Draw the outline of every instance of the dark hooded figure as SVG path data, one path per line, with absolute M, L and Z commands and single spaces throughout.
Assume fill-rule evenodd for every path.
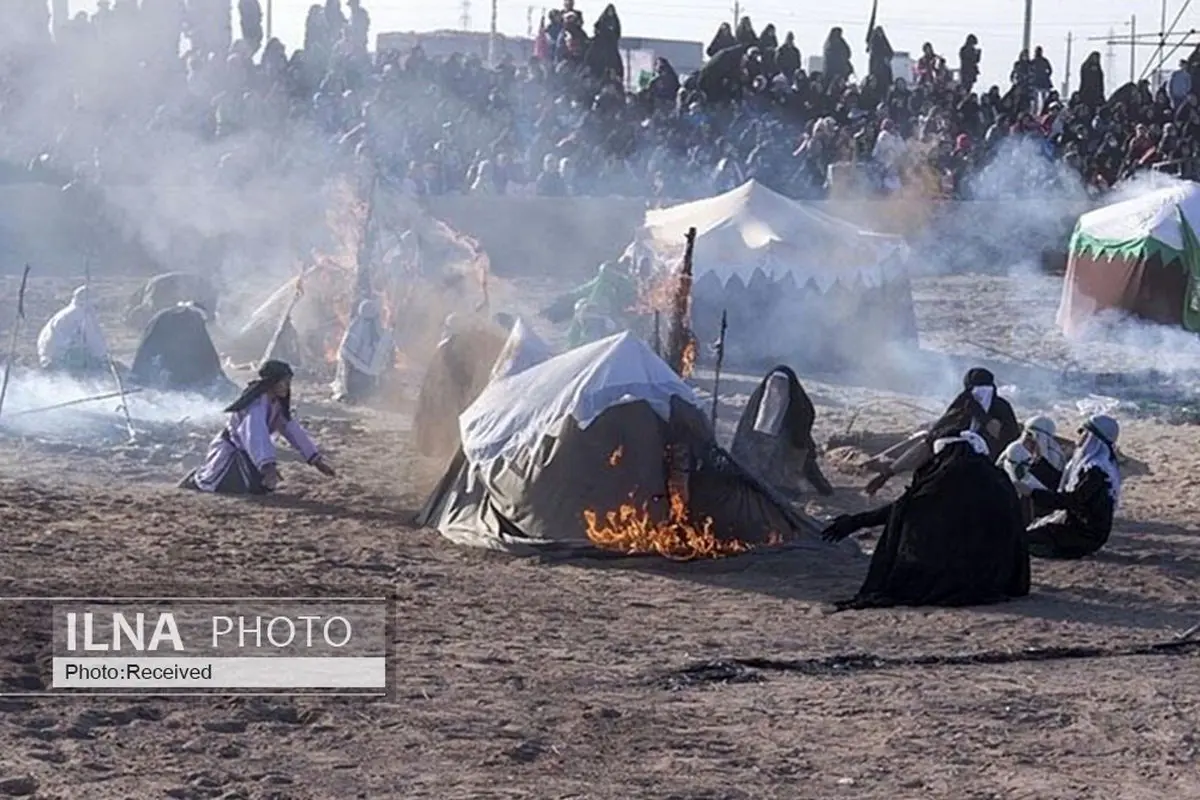
M 673 103 L 677 96 L 681 85 L 678 73 L 667 59 L 659 56 L 655 61 L 655 67 L 654 74 L 649 83 L 648 89 L 656 103 Z
M 586 66 L 593 76 L 598 79 L 613 78 L 623 82 L 624 78 L 624 63 L 620 53 L 621 24 L 614 5 L 608 4 L 594 23 L 594 35 L 590 41 L 584 61 Z
M 865 491 L 872 496 L 895 475 L 918 467 L 928 459 L 934 442 L 965 430 L 979 435 L 985 443 L 994 463 L 1006 448 L 1021 435 L 1021 427 L 1010 404 L 998 394 L 993 374 L 988 370 L 977 367 L 968 371 L 964 379 L 964 388 L 930 430 L 905 445 L 905 450 L 892 460 L 885 461 L 879 474 L 868 483 Z
M 1021 506 L 1014 486 L 989 457 L 986 445 L 978 435 L 965 431 L 938 441 L 932 459 L 915 471 L 911 485 L 898 500 L 872 512 L 840 516 L 825 530 L 824 537 L 836 542 L 865 527 L 885 527 L 875 548 L 864 584 L 854 598 L 837 604 L 840 610 L 900 606 L 964 606 L 988 604 L 1027 595 L 1030 588 L 1030 562 L 1024 535 Z
M 1100 53 L 1093 51 L 1084 61 L 1080 69 L 1080 82 L 1078 96 L 1080 101 L 1085 105 L 1094 109 L 1103 105 L 1105 100 L 1104 79 Z
M 237 388 L 224 374 L 219 357 L 207 330 L 208 315 L 204 307 L 194 303 L 180 303 L 175 307 L 161 311 L 150 321 L 137 348 L 130 371 L 130 378 L 141 386 L 169 391 L 191 392 L 215 397 L 234 394 Z
M 739 22 L 735 34 L 735 38 L 738 44 L 750 47 L 758 46 L 759 42 L 756 34 L 749 16 L 743 16 Z
M 960 83 L 964 92 L 970 92 L 979 77 L 979 67 L 981 59 L 981 50 L 978 46 L 978 40 L 975 34 L 969 34 L 966 38 L 964 45 L 959 49 L 960 77 Z
M 239 398 L 224 409 L 230 416 L 226 425 L 211 441 L 204 463 L 183 479 L 181 488 L 226 494 L 265 494 L 274 490 L 281 481 L 273 435 L 282 435 L 306 462 L 327 476 L 332 477 L 336 474 L 326 462 L 306 431 L 292 416 L 290 389 L 293 372 L 287 362 L 268 360 L 261 365 L 257 379 L 249 383 Z
M 798 495 L 801 480 L 806 480 L 823 495 L 831 495 L 834 490 L 822 473 L 817 461 L 817 450 L 812 435 L 812 428 L 815 421 L 815 409 L 793 370 L 780 364 L 766 376 L 751 396 L 738 424 L 731 451 L 736 460 L 760 479 L 785 496 L 792 497 Z
M 844 82 L 853 72 L 850 47 L 843 38 L 843 32 L 841 27 L 833 27 L 830 32 L 824 44 L 823 51 L 823 72 L 829 85 L 839 79 Z
M 721 51 L 707 61 L 703 67 L 695 74 L 697 90 L 703 93 L 708 100 L 714 104 L 730 101 L 741 94 L 743 82 L 743 67 L 746 56 L 751 48 L 739 44 Z
M 776 58 L 776 65 L 778 72 L 790 80 L 801 68 L 801 54 L 794 42 L 794 33 L 790 31 L 786 35 L 784 43 L 777 49 Z
M 257 53 L 263 42 L 264 37 L 263 24 L 263 12 L 258 0 L 238 0 L 238 7 L 240 26 L 242 38 L 246 43 L 251 54 Z
M 886 87 L 893 85 L 893 76 L 892 61 L 894 57 L 894 51 L 882 27 L 877 25 L 871 32 L 868 45 L 869 59 L 869 76 L 874 78 L 877 86 Z
M 706 49 L 706 55 L 710 58 L 714 57 L 721 51 L 737 45 L 738 41 L 733 34 L 731 27 L 728 23 L 721 23 L 715 35 Z
M 969 430 L 979 434 L 987 444 L 990 457 L 995 461 L 1009 444 L 1021 436 L 1021 427 L 1010 404 L 998 394 L 994 376 L 989 370 L 977 367 L 968 371 L 964 378 L 964 390 L 952 401 L 943 415 L 933 426 L 927 438 L 929 443 L 962 430 Z
M 773 78 L 778 72 L 777 57 L 779 45 L 774 24 L 768 24 L 763 30 L 759 37 L 759 42 L 758 46 L 762 53 L 763 67 L 763 74 L 769 79 Z

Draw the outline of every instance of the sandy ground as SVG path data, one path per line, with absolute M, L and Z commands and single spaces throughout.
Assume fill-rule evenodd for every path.
M 646 559 L 549 564 L 460 549 L 408 524 L 438 466 L 412 455 L 406 416 L 332 407 L 315 378 L 300 382 L 299 415 L 342 473 L 331 482 L 299 464 L 284 464 L 285 492 L 262 502 L 204 497 L 172 487 L 202 453 L 213 426 L 192 420 L 162 427 L 159 444 L 124 445 L 116 438 L 84 442 L 66 425 L 31 436 L 0 435 L 1 595 L 272 591 L 395 593 L 394 699 L 0 699 L 0 795 L 57 798 L 642 798 L 1014 798 L 1199 798 L 1200 665 L 1191 655 L 1097 658 L 1036 663 L 750 672 L 733 681 L 684 681 L 678 673 L 696 662 L 737 658 L 801 659 L 852 653 L 911 656 L 1088 644 L 1104 647 L 1168 640 L 1200 621 L 1200 469 L 1195 428 L 1162 422 L 1181 402 L 1146 402 L 1147 381 L 1060 372 L 1074 359 L 1099 374 L 1155 367 L 1144 350 L 1110 345 L 1073 353 L 1048 330 L 1058 293 L 1054 282 L 964 276 L 917 282 L 923 345 L 942 354 L 899 390 L 804 376 L 819 411 L 818 439 L 861 431 L 899 433 L 923 423 L 946 402 L 963 367 L 974 361 L 993 365 L 1022 414 L 1052 408 L 1067 432 L 1095 393 L 1122 400 L 1123 448 L 1133 460 L 1117 530 L 1103 554 L 1077 563 L 1036 562 L 1032 597 L 989 609 L 829 612 L 829 601 L 853 594 L 866 564 L 762 554 L 716 562 L 681 564 Z M 49 679 L 30 652 L 48 633 L 6 618 L 0 677 L 7 691 L 36 688 Z M 825 465 L 838 493 L 807 508 L 821 517 L 866 507 L 861 478 Z M 96 284 L 115 351 L 128 360 L 135 340 L 114 321 L 130 283 L 104 280 Z M 30 319 L 39 325 L 75 283 L 42 279 L 30 287 Z M 736 375 L 722 379 L 722 428 L 727 435 L 756 378 Z M 4 343 L 16 280 L 2 282 Z M 19 339 L 23 359 L 31 357 L 36 324 Z M 964 344 L 970 340 L 1003 349 L 1020 362 Z

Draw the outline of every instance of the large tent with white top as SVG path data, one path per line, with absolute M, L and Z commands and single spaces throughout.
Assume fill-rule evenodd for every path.
M 813 204 L 792 200 L 753 180 L 724 194 L 663 209 L 649 209 L 630 249 L 631 256 L 650 258 L 659 269 L 676 269 L 681 260 L 689 227 L 697 230 L 693 262 L 693 324 L 701 336 L 716 329 L 723 309 L 728 310 L 730 327 L 742 328 L 741 342 L 749 341 L 744 328 L 750 325 L 782 348 L 772 354 L 755 347 L 764 356 L 794 357 L 833 355 L 852 357 L 883 342 L 916 344 L 916 322 L 907 270 L 908 247 L 902 237 L 870 231 L 820 210 Z
M 1195 234 L 1200 223 L 1200 183 L 1181 182 L 1131 199 L 1106 206 L 1080 216 L 1071 240 L 1069 260 L 1057 317 L 1058 326 L 1069 336 L 1079 334 L 1091 317 L 1109 308 L 1160 323 L 1181 326 L 1190 331 L 1200 331 L 1200 245 Z
M 624 506 L 646 509 L 652 520 L 666 520 L 669 515 L 669 480 L 684 471 L 691 520 L 711 519 L 713 536 L 750 543 L 805 538 L 814 542 L 819 528 L 749 476 L 718 445 L 692 389 L 640 340 L 627 332 L 588 344 L 495 380 L 460 417 L 462 447 L 418 517 L 418 524 L 435 528 L 454 542 L 520 554 L 586 555 L 602 549 L 589 538 L 585 512 L 592 511 L 601 519 Z

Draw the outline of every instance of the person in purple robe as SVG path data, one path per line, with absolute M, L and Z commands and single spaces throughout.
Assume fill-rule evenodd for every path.
M 272 438 L 274 434 L 282 435 L 308 463 L 327 476 L 334 477 L 336 472 L 329 466 L 304 428 L 292 417 L 290 401 L 292 370 L 286 362 L 269 359 L 260 366 L 257 380 L 252 381 L 237 400 L 224 410 L 230 414 L 229 421 L 210 443 L 204 464 L 191 472 L 180 484 L 181 488 L 224 494 L 266 494 L 275 490 L 281 479 L 277 464 L 276 448 Z

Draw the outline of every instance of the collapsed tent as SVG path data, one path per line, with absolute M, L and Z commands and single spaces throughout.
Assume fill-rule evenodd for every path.
M 816 209 L 813 205 L 794 201 L 752 180 L 725 194 L 664 209 L 647 210 L 644 223 L 627 253 L 636 261 L 648 256 L 662 269 L 674 269 L 681 261 L 687 229 L 696 228 L 692 322 L 702 339 L 715 338 L 723 308 L 728 311 L 731 349 L 744 357 L 810 361 L 853 357 L 885 343 L 916 343 L 916 324 L 910 285 L 904 263 L 909 251 L 902 237 L 870 232 Z
M 424 212 L 414 201 L 380 191 L 376 195 L 374 219 L 378 226 L 369 254 L 371 292 L 382 300 L 384 322 L 403 351 L 420 350 L 433 345 L 441 320 L 452 311 L 461 311 L 486 300 L 483 289 L 491 264 L 474 241 Z M 300 297 L 294 301 L 290 319 L 300 351 L 291 358 L 297 363 L 335 362 L 337 348 L 357 302 L 356 262 L 362 254 L 346 252 L 351 246 L 344 243 L 333 249 L 340 255 L 318 258 L 303 274 Z M 253 310 L 227 350 L 236 359 L 259 359 L 295 296 L 298 278 L 292 277 L 277 288 Z
M 585 555 L 602 549 L 634 552 L 614 528 L 628 527 L 630 535 L 643 534 L 675 516 L 674 502 L 686 502 L 686 517 L 710 534 L 715 551 L 724 543 L 764 544 L 817 534 L 818 526 L 790 509 L 784 501 L 741 469 L 718 445 L 692 390 L 638 338 L 625 332 L 573 350 L 491 383 L 460 418 L 462 446 L 418 517 L 419 525 L 434 527 L 453 542 L 523 554 Z
M 1081 215 L 1071 240 L 1066 276 L 1056 322 L 1067 336 L 1079 334 L 1091 316 L 1108 309 L 1123 311 L 1156 323 L 1181 326 L 1190 331 L 1200 331 L 1200 247 L 1195 233 L 1200 222 L 1200 183 L 1184 182 Z

